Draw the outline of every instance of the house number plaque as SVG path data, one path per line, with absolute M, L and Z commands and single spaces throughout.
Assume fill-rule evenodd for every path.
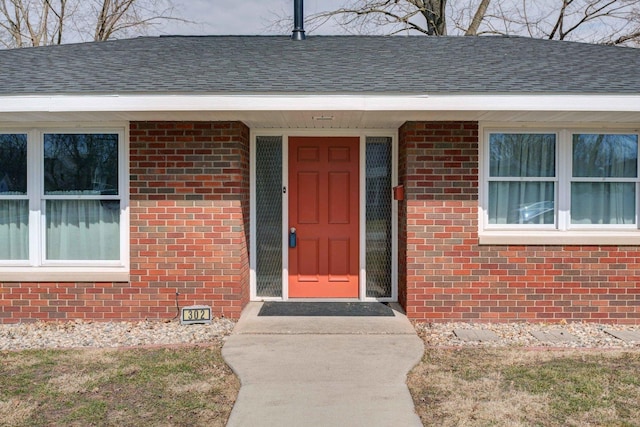
M 212 324 L 212 311 L 210 306 L 198 305 L 200 306 L 193 306 L 183 307 L 181 310 L 181 324 L 185 325 L 188 324 Z

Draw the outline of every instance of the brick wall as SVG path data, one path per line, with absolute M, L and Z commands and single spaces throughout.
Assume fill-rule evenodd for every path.
M 400 254 L 399 293 L 410 317 L 419 320 L 448 321 L 507 321 L 518 320 L 541 321 L 586 321 L 640 323 L 640 247 L 592 246 L 479 246 L 477 234 L 478 226 L 477 220 L 478 126 L 476 122 L 408 122 L 399 131 L 400 153 L 400 180 L 406 187 L 406 199 L 399 208 Z
M 152 293 L 147 289 L 132 286 L 128 283 L 42 283 L 27 282 L 23 283 L 2 283 L 0 289 L 0 323 L 7 323 L 26 322 L 38 320 L 68 320 L 72 319 L 95 320 L 128 320 L 150 318 L 157 318 L 160 311 L 157 297 L 152 297 L 158 293 Z
M 130 124 L 131 144 L 131 286 L 144 288 L 149 293 L 159 317 L 167 317 L 175 313 L 174 292 L 179 292 L 181 305 L 203 304 L 212 305 L 215 314 L 237 318 L 249 297 L 249 240 L 249 129 L 240 122 L 134 122 Z
M 2 283 L 0 287 L 0 322 L 8 323 L 33 320 L 81 319 L 104 320 L 118 319 L 127 320 L 173 318 L 176 314 L 175 293 L 179 292 L 179 306 L 198 304 L 212 305 L 215 315 L 237 318 L 249 297 L 249 129 L 240 122 L 131 122 L 130 127 L 130 208 L 131 274 L 129 283 Z
M 405 185 L 406 199 L 399 205 L 399 298 L 411 318 L 419 320 L 441 320 L 507 321 L 512 320 L 551 321 L 567 320 L 640 323 L 640 247 L 590 246 L 479 246 L 477 235 L 478 124 L 474 122 L 407 122 L 399 131 L 399 179 Z M 127 283 L 3 283 L 0 287 L 0 322 L 67 319 L 109 320 L 114 319 L 172 318 L 175 314 L 175 292 L 180 292 L 180 305 L 202 304 L 213 305 L 215 314 L 237 318 L 249 297 L 249 129 L 239 122 L 135 122 L 131 124 L 131 162 L 131 281 Z

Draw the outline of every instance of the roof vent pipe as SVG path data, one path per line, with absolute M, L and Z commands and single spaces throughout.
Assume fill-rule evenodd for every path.
M 294 28 L 291 37 L 294 40 L 305 40 L 304 20 L 303 5 L 303 0 L 294 0 Z

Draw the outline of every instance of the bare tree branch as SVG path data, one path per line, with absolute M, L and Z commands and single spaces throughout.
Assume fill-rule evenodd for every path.
M 336 10 L 326 11 L 310 16 L 307 21 L 316 29 L 331 22 L 336 23 L 350 33 L 366 34 L 373 33 L 395 34 L 402 33 L 413 33 L 431 35 L 448 35 L 447 20 L 451 20 L 453 25 L 451 34 L 479 35 L 486 34 L 498 34 L 610 44 L 639 45 L 640 37 L 640 0 L 461 0 L 450 2 L 443 0 L 344 0 L 342 7 Z
M 639 21 L 637 12 L 640 1 L 636 0 L 563 0 L 557 3 L 546 0 L 535 2 L 531 0 L 522 0 L 518 7 L 504 8 L 500 16 L 494 16 L 491 12 L 487 14 L 486 22 L 502 27 L 501 33 L 508 34 L 526 35 L 530 37 L 578 41 L 594 43 L 608 43 L 615 39 L 630 45 L 636 38 L 626 36 L 634 33 L 638 26 Z
M 637 32 L 625 35 L 618 38 L 617 39 L 606 42 L 603 44 L 612 45 L 619 45 L 632 41 L 638 42 L 640 39 L 640 31 L 637 31 Z
M 101 41 L 120 36 L 125 37 L 137 34 L 143 34 L 153 25 L 172 20 L 188 21 L 174 17 L 175 11 L 172 0 L 0 0 L 0 45 L 9 48 L 50 44 L 59 44 L 71 41 L 83 41 L 90 39 Z
M 579 28 L 580 26 L 589 21 L 608 16 L 614 16 L 615 13 L 623 7 L 616 7 L 615 5 L 620 3 L 616 0 L 611 0 L 599 6 L 594 3 L 588 5 L 584 11 L 584 15 L 572 26 L 568 30 L 564 31 L 560 27 L 560 39 L 564 40 L 568 34 Z
M 574 0 L 563 0 L 562 6 L 555 24 L 549 35 L 548 39 L 553 39 L 558 31 L 562 33 L 563 20 L 564 20 L 567 7 Z
M 323 12 L 309 17 L 308 22 L 314 25 L 334 19 L 344 28 L 348 31 L 355 28 L 360 33 L 367 33 L 367 28 L 380 27 L 386 27 L 391 34 L 404 31 L 414 31 L 428 35 L 446 35 L 446 17 L 443 12 L 448 0 L 355 0 L 346 6 L 334 11 Z

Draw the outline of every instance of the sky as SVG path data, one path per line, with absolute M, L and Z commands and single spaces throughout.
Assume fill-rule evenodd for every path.
M 197 23 L 193 24 L 174 22 L 164 26 L 161 31 L 156 30 L 151 33 L 181 35 L 215 35 L 226 34 L 230 35 L 283 34 L 283 30 L 274 29 L 272 25 L 280 17 L 293 15 L 293 0 L 173 0 L 178 15 L 183 18 Z M 306 16 L 322 10 L 331 10 L 339 8 L 344 0 L 304 0 L 304 12 Z M 313 34 L 335 34 L 340 32 L 338 28 L 327 25 Z M 285 34 L 290 34 L 290 28 Z

